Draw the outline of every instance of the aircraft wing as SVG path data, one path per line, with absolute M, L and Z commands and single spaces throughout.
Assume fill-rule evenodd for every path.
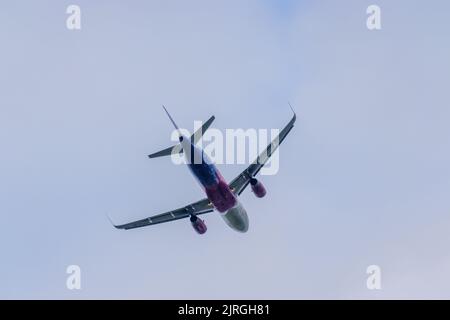
M 119 229 L 123 229 L 127 230 L 156 224 L 168 222 L 189 217 L 191 214 L 195 215 L 199 215 L 207 213 L 212 212 L 214 208 L 211 202 L 207 198 L 194 203 L 193 203 L 181 208 L 143 219 L 125 224 L 121 225 L 114 225 L 115 228 Z
M 292 118 L 288 123 L 266 148 L 248 168 L 246 169 L 230 183 L 230 188 L 235 194 L 240 195 L 245 189 L 249 183 L 251 178 L 257 175 L 258 173 L 285 138 L 293 127 L 296 120 L 295 111 Z

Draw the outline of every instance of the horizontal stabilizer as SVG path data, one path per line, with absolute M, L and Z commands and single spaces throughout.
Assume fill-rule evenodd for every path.
M 157 152 L 149 155 L 148 157 L 150 158 L 154 158 L 166 156 L 170 156 L 173 153 L 182 153 L 183 151 L 183 150 L 180 144 L 176 144 L 178 145 L 173 146 Z M 176 147 L 179 150 L 175 150 Z
M 210 126 L 215 119 L 215 118 L 216 117 L 212 116 L 204 123 L 203 123 L 202 127 L 197 130 L 191 137 L 191 141 L 194 145 L 195 144 L 201 139 L 203 135 Z
M 166 156 L 170 156 L 172 154 L 183 153 L 183 150 L 180 144 L 178 144 L 173 146 L 149 155 L 149 158 L 154 158 Z M 204 133 L 210 126 L 215 119 L 215 118 L 216 117 L 212 116 L 204 123 L 203 123 L 202 127 L 197 130 L 190 138 L 192 143 L 195 144 L 201 139 Z

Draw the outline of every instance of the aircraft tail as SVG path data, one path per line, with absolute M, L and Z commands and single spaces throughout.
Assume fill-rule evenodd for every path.
M 170 156 L 172 154 L 183 153 L 183 150 L 180 143 L 175 145 L 167 148 L 149 155 L 148 157 L 150 158 L 154 158 L 166 156 Z M 194 145 L 195 144 L 201 139 L 204 133 L 210 126 L 215 119 L 215 118 L 216 117 L 212 116 L 191 136 L 191 141 Z M 171 118 L 171 120 L 174 124 L 174 125 L 178 131 L 179 130 L 177 126 L 175 124 Z

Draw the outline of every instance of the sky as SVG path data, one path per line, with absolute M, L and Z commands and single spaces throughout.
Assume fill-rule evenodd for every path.
M 227 1 L 16 1 L 0 3 L 0 149 L 0 215 L 3 227 L 0 236 L 0 299 L 385 299 L 450 298 L 450 232 L 450 116 L 448 86 L 450 80 L 449 1 L 364 0 L 326 1 L 273 1 L 269 0 Z M 216 212 L 204 216 L 209 230 L 203 237 L 196 234 L 187 220 L 129 231 L 114 230 L 105 214 L 119 224 L 180 207 L 205 197 L 185 167 L 174 165 L 168 158 L 148 159 L 147 155 L 170 145 L 172 128 L 160 106 L 166 105 L 179 125 L 192 130 L 194 121 L 216 116 L 213 128 L 282 128 L 290 118 L 289 100 L 297 112 L 297 124 L 280 148 L 280 170 L 276 175 L 260 177 L 269 193 L 259 200 L 247 189 L 240 198 L 250 217 L 250 232 L 241 235 L 228 228 Z M 381 9 L 381 30 L 369 31 L 366 26 L 366 7 L 376 3 Z M 81 7 L 81 30 L 66 29 L 66 8 L 73 3 Z M 77 264 L 81 270 L 81 290 L 68 290 L 66 268 Z M 381 290 L 368 290 L 366 268 L 376 264 L 381 270 Z M 221 164 L 219 168 L 229 182 L 246 166 Z

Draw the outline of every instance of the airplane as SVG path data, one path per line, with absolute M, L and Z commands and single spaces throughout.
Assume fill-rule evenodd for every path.
M 203 188 L 206 198 L 177 209 L 136 221 L 120 225 L 112 223 L 115 228 L 127 230 L 169 222 L 189 217 L 192 226 L 198 234 L 206 234 L 207 228 L 205 221 L 197 217 L 216 210 L 231 229 L 244 233 L 249 230 L 249 219 L 246 211 L 238 198 L 249 184 L 256 197 L 261 198 L 265 196 L 267 191 L 262 183 L 255 178 L 258 173 L 291 130 L 296 120 L 296 114 L 292 108 L 293 116 L 289 122 L 258 157 L 240 174 L 228 184 L 217 168 L 204 151 L 195 145 L 214 120 L 214 115 L 207 121 L 189 138 L 183 135 L 175 122 L 165 107 L 163 106 L 165 112 L 179 134 L 179 144 L 149 155 L 149 158 L 168 156 L 175 153 L 184 153 L 186 163 L 191 172 Z

